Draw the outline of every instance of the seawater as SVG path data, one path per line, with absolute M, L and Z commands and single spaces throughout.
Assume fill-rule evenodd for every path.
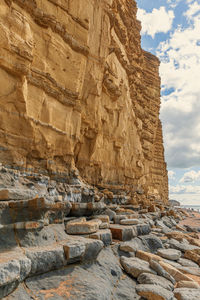
M 191 209 L 191 210 L 200 211 L 200 205 L 181 205 L 182 208 Z

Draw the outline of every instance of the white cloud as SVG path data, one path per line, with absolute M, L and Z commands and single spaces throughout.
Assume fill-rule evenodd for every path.
M 186 11 L 184 15 L 189 19 L 191 20 L 193 16 L 200 12 L 200 3 L 199 5 L 197 1 L 194 2 L 189 5 L 189 9 Z
M 182 168 L 191 167 L 195 165 L 200 165 L 200 107 L 200 86 L 199 81 L 200 59 L 200 37 L 199 33 L 200 23 L 200 14 L 195 14 L 187 28 L 184 29 L 178 28 L 171 34 L 169 40 L 166 41 L 160 44 L 157 54 L 161 60 L 160 74 L 162 79 L 162 88 L 165 94 L 162 98 L 161 113 L 161 118 L 163 122 L 164 135 L 166 155 L 169 167 L 178 167 Z M 189 16 L 190 6 L 187 12 Z M 167 92 L 171 90 L 169 94 Z
M 180 180 L 179 182 L 182 183 L 193 183 L 200 180 L 200 171 L 197 172 L 193 170 L 191 171 L 186 172 Z
M 175 180 L 175 175 L 177 174 L 173 171 L 172 170 L 168 171 L 168 178 L 171 180 Z
M 138 9 L 137 18 L 141 21 L 142 25 L 142 34 L 147 34 L 153 37 L 154 39 L 155 34 L 160 33 L 166 33 L 172 28 L 173 20 L 175 16 L 172 10 L 166 11 L 165 7 L 161 7 L 158 9 L 154 8 L 151 13 L 149 13 L 142 9 Z
M 178 185 L 174 186 L 170 186 L 170 193 L 173 194 L 196 194 L 200 195 L 200 186 L 188 185 Z

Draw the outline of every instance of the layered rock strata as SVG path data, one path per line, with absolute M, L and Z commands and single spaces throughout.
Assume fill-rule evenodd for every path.
M 120 189 L 128 191 L 132 199 L 135 191 L 143 191 L 145 195 L 167 202 L 168 198 L 167 176 L 163 150 L 162 129 L 159 119 L 160 99 L 160 80 L 158 72 L 159 62 L 157 58 L 141 49 L 140 36 L 141 25 L 136 19 L 137 8 L 135 1 L 122 0 L 86 1 L 76 0 L 3 0 L 0 4 L 0 76 L 1 82 L 0 99 L 0 161 L 4 164 L 25 170 L 31 170 L 39 173 L 62 174 L 66 179 L 74 172 L 79 172 L 81 178 L 90 184 L 109 189 Z
M 43 0 L 1 0 L 0 5 L 0 138 L 0 298 L 29 300 L 34 299 L 138 299 L 146 293 L 141 285 L 136 289 L 137 282 L 126 275 L 122 256 L 132 257 L 136 254 L 138 261 L 152 270 L 146 259 L 165 244 L 157 237 L 157 233 L 168 233 L 182 215 L 167 207 L 168 197 L 167 175 L 162 138 L 162 126 L 159 119 L 160 95 L 159 61 L 156 57 L 142 50 L 140 44 L 140 24 L 136 19 L 137 8 L 135 1 L 123 0 Z M 163 284 L 170 288 L 169 297 L 171 296 L 175 281 L 168 272 L 162 271 L 167 279 L 171 279 L 172 286 L 163 279 Z M 156 277 L 140 276 L 139 283 L 157 281 Z M 191 279 L 177 270 L 180 277 L 192 286 Z M 158 276 L 160 271 L 153 270 L 150 275 Z M 152 291 L 160 293 L 155 286 Z M 174 241 L 169 241 L 171 249 Z M 182 288 L 184 284 L 180 283 L 178 287 Z

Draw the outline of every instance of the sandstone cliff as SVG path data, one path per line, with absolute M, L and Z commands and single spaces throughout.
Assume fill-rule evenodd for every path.
M 136 191 L 150 197 L 160 199 L 166 203 L 168 199 L 167 175 L 162 138 L 162 127 L 159 119 L 160 93 L 159 62 L 157 58 L 141 49 L 140 36 L 141 25 L 136 19 L 137 8 L 135 1 L 123 0 L 10 0 L 2 0 L 0 4 L 0 80 L 1 84 L 0 95 L 0 163 L 19 169 L 51 174 L 61 174 L 67 178 L 71 174 L 75 174 L 87 183 L 101 188 L 127 190 L 133 204 L 138 200 L 133 196 Z

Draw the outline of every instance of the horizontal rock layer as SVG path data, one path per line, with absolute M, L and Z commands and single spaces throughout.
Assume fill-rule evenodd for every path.
M 141 25 L 136 19 L 137 8 L 134 0 L 106 0 L 102 1 L 84 0 L 3 0 L 0 4 L 0 79 L 1 83 L 0 98 L 0 161 L 9 166 L 54 174 L 63 173 L 66 179 L 73 170 L 78 170 L 80 176 L 90 184 L 102 187 L 127 189 L 129 192 L 142 191 L 149 196 L 153 195 L 166 203 L 168 199 L 167 174 L 164 159 L 161 122 L 159 120 L 160 98 L 160 80 L 158 72 L 159 62 L 157 58 L 141 49 L 140 40 Z M 132 197 L 133 202 L 139 200 Z

